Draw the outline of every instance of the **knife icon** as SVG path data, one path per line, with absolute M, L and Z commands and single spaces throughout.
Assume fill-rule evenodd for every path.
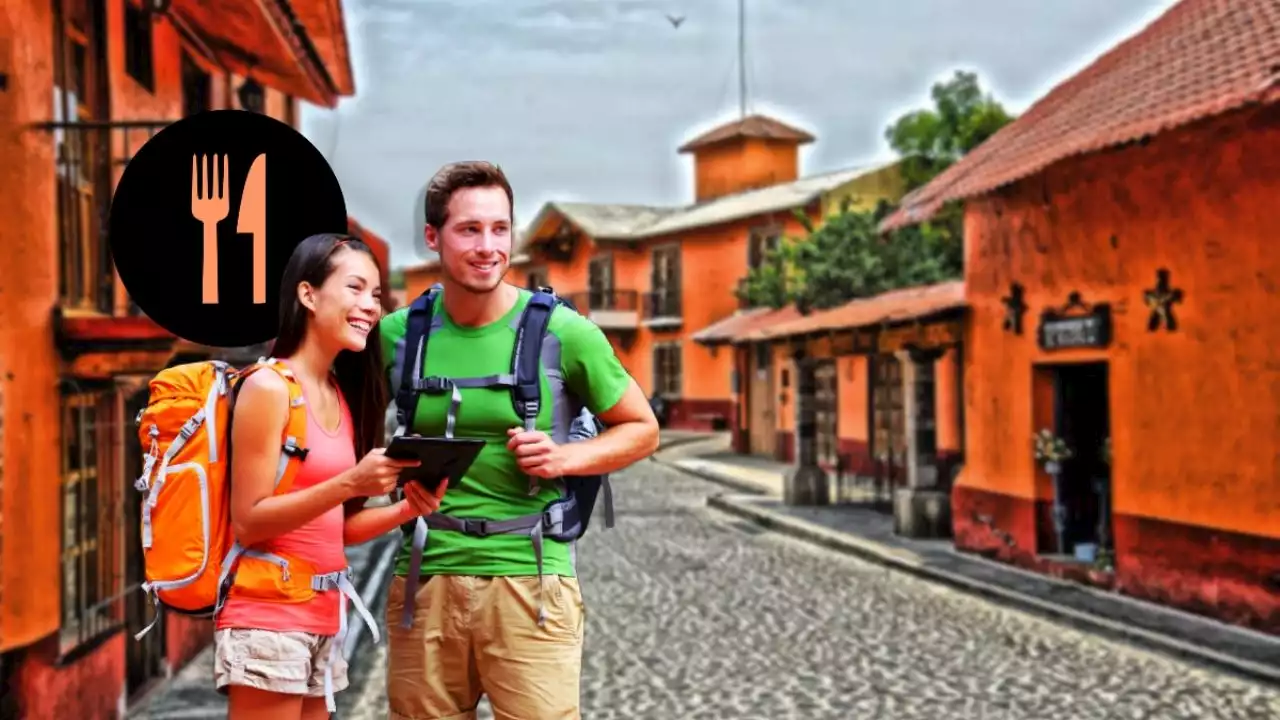
M 253 161 L 243 186 L 238 215 L 237 233 L 253 234 L 253 296 L 255 304 L 266 304 L 266 255 L 265 251 L 266 233 L 266 205 L 265 201 L 266 187 L 266 154 L 258 155 Z

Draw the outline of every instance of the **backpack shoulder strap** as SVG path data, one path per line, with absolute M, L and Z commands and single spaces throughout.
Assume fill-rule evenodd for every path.
M 542 344 L 546 334 L 551 315 L 559 302 L 553 290 L 547 286 L 534 292 L 523 311 L 517 328 L 512 363 L 512 374 L 514 378 L 512 389 L 513 406 L 517 415 L 522 418 L 527 430 L 535 429 L 541 403 L 540 369 Z
M 229 414 L 233 414 L 241 383 L 254 372 L 265 369 L 275 372 L 283 378 L 288 386 L 289 398 L 289 413 L 282 444 L 282 451 L 275 478 L 275 494 L 282 494 L 289 491 L 299 468 L 299 464 L 305 460 L 309 450 L 305 447 L 307 424 L 305 403 L 300 382 L 288 367 L 274 358 L 261 358 L 258 362 L 242 370 L 239 374 L 238 381 L 233 389 Z M 288 461 L 296 456 L 299 463 L 292 463 Z M 228 444 L 231 437 L 228 433 Z
M 402 362 L 398 374 L 399 382 L 394 394 L 398 427 L 396 435 L 408 432 L 415 417 L 419 396 L 414 387 L 414 380 L 421 377 L 426 358 L 427 343 L 436 299 L 442 289 L 442 284 L 436 283 L 415 299 L 409 308 L 405 335 L 403 341 Z

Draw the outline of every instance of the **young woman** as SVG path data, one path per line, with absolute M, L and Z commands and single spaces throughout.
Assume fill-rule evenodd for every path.
M 310 237 L 298 246 L 283 273 L 280 307 L 280 327 L 272 352 L 300 383 L 307 415 L 306 454 L 289 492 L 274 497 L 275 481 L 290 404 L 288 382 L 278 373 L 262 368 L 242 380 L 231 426 L 231 527 L 241 547 L 303 561 L 321 575 L 346 569 L 345 546 L 362 543 L 438 508 L 441 499 L 408 482 L 405 499 L 385 507 L 363 508 L 366 498 L 391 493 L 401 469 L 417 463 L 386 458 L 382 447 L 387 393 L 383 378 L 378 323 L 381 315 L 379 266 L 370 248 L 353 237 L 326 234 Z M 336 589 L 327 589 L 302 602 L 285 602 L 231 592 L 216 620 L 215 684 L 229 695 L 230 720 L 327 719 L 326 697 L 347 687 L 346 666 L 337 647 L 344 596 Z

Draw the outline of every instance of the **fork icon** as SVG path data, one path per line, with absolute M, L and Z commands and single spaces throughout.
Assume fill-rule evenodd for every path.
M 228 215 L 229 203 L 227 188 L 227 156 L 209 156 L 193 155 L 191 187 L 191 214 L 203 224 L 203 303 L 208 304 L 218 304 L 217 225 Z

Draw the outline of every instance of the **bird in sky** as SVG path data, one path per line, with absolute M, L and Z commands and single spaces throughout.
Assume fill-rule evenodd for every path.
M 685 19 L 685 16 L 674 16 L 667 14 L 666 16 L 670 23 L 672 24 L 673 28 L 678 28 L 682 24 Z

